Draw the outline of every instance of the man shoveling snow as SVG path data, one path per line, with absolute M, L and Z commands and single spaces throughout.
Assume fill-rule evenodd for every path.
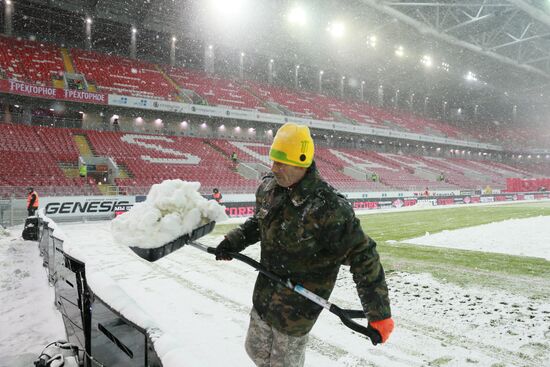
M 112 221 L 111 226 L 112 235 L 116 242 L 129 246 L 144 248 L 156 248 L 164 245 L 183 235 L 191 233 L 194 229 L 212 221 L 221 221 L 226 220 L 225 207 L 221 206 L 214 200 L 208 200 L 201 196 L 198 191 L 200 187 L 200 182 L 190 182 L 179 180 L 167 180 L 159 184 L 153 185 L 145 201 L 134 205 L 131 210 L 119 216 Z

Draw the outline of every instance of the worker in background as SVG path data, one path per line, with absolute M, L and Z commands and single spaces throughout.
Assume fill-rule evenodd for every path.
M 222 195 L 216 187 L 215 189 L 214 187 L 212 196 L 214 200 L 215 200 L 219 203 L 221 203 L 222 199 Z
M 38 195 L 31 186 L 28 188 L 27 205 L 28 216 L 34 216 L 37 209 L 38 209 L 39 203 L 39 199 Z
M 84 178 L 87 177 L 87 166 L 86 164 L 82 164 L 79 169 L 79 173 L 80 177 Z

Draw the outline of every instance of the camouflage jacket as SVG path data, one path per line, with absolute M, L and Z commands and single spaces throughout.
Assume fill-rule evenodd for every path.
M 270 271 L 301 285 L 322 297 L 328 299 L 334 287 L 340 266 L 349 265 L 362 305 L 370 322 L 391 317 L 388 292 L 383 269 L 380 263 L 375 242 L 364 234 L 349 202 L 322 179 L 313 164 L 308 170 L 304 178 L 292 189 L 278 186 L 272 174 L 265 176 L 257 191 L 255 214 L 243 224 L 226 235 L 231 247 L 230 251 L 237 252 L 261 240 L 261 263 Z M 283 333 L 294 336 L 302 336 L 310 331 L 323 308 L 300 295 L 260 274 L 256 281 L 253 296 L 253 304 L 262 319 Z

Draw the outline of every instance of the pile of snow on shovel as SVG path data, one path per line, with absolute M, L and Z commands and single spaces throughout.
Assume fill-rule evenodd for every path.
M 194 229 L 212 221 L 220 222 L 227 219 L 224 207 L 220 205 L 214 200 L 207 200 L 199 194 L 200 182 L 189 182 L 177 179 L 178 180 L 166 180 L 159 184 L 153 185 L 145 201 L 136 204 L 127 212 L 114 219 L 111 224 L 112 235 L 116 242 L 128 246 L 133 246 L 143 248 L 155 248 L 163 245 L 185 234 L 191 233 Z

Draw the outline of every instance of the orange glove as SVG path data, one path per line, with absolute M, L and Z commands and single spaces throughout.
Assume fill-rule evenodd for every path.
M 382 339 L 382 343 L 386 342 L 394 328 L 394 322 L 391 318 L 383 319 L 383 320 L 369 322 L 371 323 L 369 324 L 376 330 L 380 333 Z

